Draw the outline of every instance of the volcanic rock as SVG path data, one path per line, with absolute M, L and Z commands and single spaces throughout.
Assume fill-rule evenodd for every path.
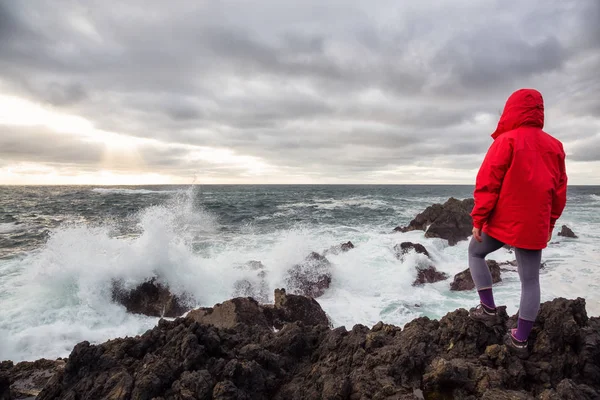
M 39 400 L 100 398 L 123 399 L 210 399 L 416 399 L 419 393 L 426 399 L 497 399 L 568 398 L 595 399 L 600 395 L 600 320 L 587 317 L 584 300 L 556 299 L 541 305 L 540 316 L 532 332 L 529 358 L 524 361 L 512 355 L 501 342 L 510 321 L 504 309 L 499 309 L 499 327 L 490 327 L 471 321 L 467 310 L 461 309 L 450 313 L 438 321 L 423 317 L 410 322 L 403 329 L 379 323 L 372 330 L 358 324 L 349 331 L 342 327 L 333 330 L 325 325 L 306 325 L 301 322 L 288 323 L 278 333 L 253 325 L 240 324 L 224 330 L 202 324 L 190 318 L 180 318 L 174 321 L 161 320 L 157 327 L 135 338 L 116 339 L 98 345 L 82 342 L 74 348 L 63 371 L 58 373 L 38 396 Z
M 343 252 L 346 252 L 352 249 L 354 249 L 354 244 L 350 241 L 349 241 L 345 243 L 341 243 L 340 245 L 333 246 L 323 252 L 323 256 L 327 256 L 328 254 L 332 254 L 337 255 Z
M 306 325 L 329 325 L 329 319 L 317 302 L 312 298 L 290 294 L 286 294 L 285 289 L 277 289 L 274 294 L 275 298 L 275 305 L 261 305 L 255 300 L 251 298 L 235 298 L 209 308 L 199 308 L 188 312 L 187 317 L 201 324 L 214 326 L 218 328 L 233 328 L 239 324 L 255 326 L 270 331 L 274 328 L 280 329 L 287 323 L 299 321 Z
M 563 225 L 560 232 L 557 235 L 569 238 L 578 238 L 578 237 L 570 228 L 565 225 Z
M 19 399 L 26 399 L 35 398 L 55 375 L 64 369 L 65 361 L 61 359 L 53 361 L 51 360 L 41 359 L 34 362 L 22 362 L 15 365 L 9 361 L 4 362 L 0 364 L 0 400 Z
M 155 277 L 130 290 L 125 289 L 121 282 L 114 282 L 112 290 L 112 299 L 126 307 L 128 312 L 136 314 L 142 314 L 154 317 L 174 317 L 181 316 L 192 308 L 193 301 L 190 296 L 177 296 L 171 293 L 168 287 L 157 281 Z
M 417 268 L 417 277 L 411 286 L 418 286 L 422 285 L 426 283 L 433 283 L 444 280 L 448 279 L 448 274 L 438 271 L 434 266 L 429 266 L 425 268 Z
M 424 246 L 418 243 L 406 242 L 401 243 L 394 246 L 394 250 L 397 258 L 399 259 L 403 259 L 403 256 L 407 254 L 412 250 L 418 254 L 423 254 L 428 257 L 430 257 L 429 253 Z
M 267 274 L 261 261 L 250 261 L 237 269 L 257 271 L 256 276 L 238 280 L 234 284 L 233 297 L 252 297 L 260 303 L 266 303 L 270 299 L 268 298 L 269 290 L 266 278 Z
M 300 264 L 295 265 L 289 270 L 285 281 L 286 287 L 290 293 L 300 295 L 316 298 L 324 294 L 325 290 L 331 285 L 331 264 L 327 258 L 317 253 L 313 252 L 307 256 L 305 260 Z
M 470 214 L 474 206 L 474 199 L 459 200 L 451 197 L 445 204 L 435 204 L 427 208 L 413 219 L 408 226 L 403 228 L 397 227 L 394 231 L 401 232 L 406 232 L 416 230 L 424 230 L 426 238 L 440 238 L 448 240 L 449 245 L 453 246 L 462 240 L 466 240 L 472 233 L 472 219 Z
M 475 287 L 469 267 L 467 269 L 455 275 L 453 282 L 451 282 L 450 286 L 451 290 L 456 291 L 460 291 L 471 290 L 475 288 Z M 496 261 L 492 260 L 488 260 L 486 261 L 492 275 L 492 283 L 498 283 L 502 281 L 500 273 L 500 265 Z

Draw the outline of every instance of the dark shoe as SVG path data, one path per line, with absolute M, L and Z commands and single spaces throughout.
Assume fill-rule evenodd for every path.
M 500 319 L 498 314 L 497 309 L 490 309 L 480 303 L 478 306 L 470 310 L 469 315 L 472 320 L 480 322 L 484 324 L 489 327 L 493 327 L 494 326 L 502 323 L 501 319 Z
M 524 359 L 529 356 L 528 345 L 527 341 L 523 342 L 516 340 L 510 331 L 506 333 L 503 339 L 503 344 L 508 348 L 509 352 L 518 357 Z

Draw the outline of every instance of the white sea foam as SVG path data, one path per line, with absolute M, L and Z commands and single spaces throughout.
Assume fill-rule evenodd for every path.
M 14 232 L 22 229 L 22 227 L 12 222 L 8 223 L 0 223 L 0 234 Z

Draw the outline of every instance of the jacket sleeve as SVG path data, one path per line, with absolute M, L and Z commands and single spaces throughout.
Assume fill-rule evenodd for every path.
M 488 151 L 477 175 L 474 194 L 475 204 L 471 215 L 473 219 L 473 226 L 481 229 L 496 205 L 498 199 L 503 179 L 512 162 L 513 150 L 512 141 L 506 137 L 500 136 L 493 142 Z
M 565 155 L 563 151 L 559 158 L 559 177 L 557 185 L 553 193 L 552 207 L 551 211 L 550 232 L 554 229 L 556 222 L 560 217 L 565 207 L 567 198 L 567 183 L 568 179 L 566 174 L 565 159 Z

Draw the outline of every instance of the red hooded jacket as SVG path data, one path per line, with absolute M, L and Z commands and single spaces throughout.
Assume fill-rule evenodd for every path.
M 556 221 L 561 215 L 566 204 L 567 180 L 565 165 L 565 155 L 562 143 L 542 130 L 544 123 L 544 110 L 542 94 L 532 89 L 521 89 L 512 94 L 508 99 L 496 130 L 492 135 L 494 140 L 487 153 L 477 176 L 474 194 L 475 205 L 471 215 L 474 227 L 481 228 L 488 235 L 506 244 L 519 248 L 536 250 L 546 248 L 549 233 L 554 229 Z

